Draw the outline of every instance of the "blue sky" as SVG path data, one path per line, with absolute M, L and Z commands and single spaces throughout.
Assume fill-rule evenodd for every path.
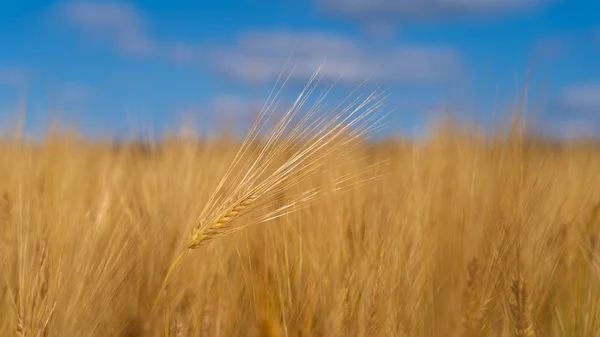
M 198 128 L 207 129 L 230 123 L 242 127 L 261 106 L 292 50 L 293 78 L 281 100 L 289 102 L 320 64 L 324 82 L 338 80 L 331 97 L 333 105 L 363 80 L 370 79 L 365 91 L 379 86 L 389 90 L 386 107 L 393 110 L 387 132 L 418 132 L 436 113 L 449 109 L 468 114 L 473 113 L 484 122 L 490 121 L 495 102 L 511 103 L 529 71 L 529 106 L 539 108 L 535 115 L 544 129 L 556 135 L 581 134 L 600 131 L 600 26 L 600 2 L 593 0 L 267 0 L 193 1 L 90 1 L 0 0 L 0 121 L 7 125 L 17 108 L 21 97 L 26 97 L 27 129 L 34 134 L 57 115 L 74 124 L 87 135 L 126 135 L 133 128 L 152 128 L 156 133 L 179 125 L 184 117 L 193 117 Z

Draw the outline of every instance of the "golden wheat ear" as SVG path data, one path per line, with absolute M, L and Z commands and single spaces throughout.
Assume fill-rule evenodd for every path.
M 510 317 L 514 335 L 518 337 L 535 337 L 535 333 L 532 315 L 531 305 L 528 296 L 527 284 L 523 278 L 519 275 L 513 279 L 511 287 L 512 299 L 510 303 Z
M 274 209 L 270 203 L 280 191 L 304 183 L 323 169 L 324 161 L 336 163 L 336 158 L 352 154 L 361 146 L 361 142 L 380 127 L 385 116 L 379 114 L 383 95 L 377 92 L 351 99 L 356 90 L 333 109 L 321 110 L 324 100 L 331 88 L 327 89 L 305 113 L 300 114 L 319 82 L 318 69 L 291 107 L 277 120 L 273 121 L 276 115 L 276 99 L 289 76 L 283 81 L 280 90 L 270 96 L 228 169 L 209 199 L 190 234 L 186 249 L 175 259 L 168 272 L 153 306 L 153 310 L 175 266 L 180 262 L 186 251 L 194 249 L 251 225 L 268 221 L 303 208 L 318 198 L 324 187 L 307 188 L 304 192 Z M 363 179 L 359 174 L 353 177 L 344 176 L 334 179 L 328 187 L 335 191 L 342 191 L 357 185 L 357 180 Z
M 234 206 L 219 217 L 216 221 L 212 222 L 205 226 L 202 224 L 191 233 L 188 243 L 188 249 L 194 249 L 199 247 L 213 238 L 223 233 L 227 228 L 228 224 L 239 216 L 242 211 L 253 204 L 258 198 L 258 194 L 250 194 L 249 196 L 245 197 Z

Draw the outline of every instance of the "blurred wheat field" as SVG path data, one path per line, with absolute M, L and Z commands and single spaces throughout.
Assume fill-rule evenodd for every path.
M 155 313 L 149 310 L 184 237 L 236 153 L 239 144 L 225 139 L 197 142 L 180 137 L 144 146 L 128 143 L 117 146 L 91 142 L 65 134 L 54 134 L 35 145 L 20 141 L 3 141 L 0 150 L 0 336 L 600 336 L 600 152 L 595 144 L 549 144 L 516 134 L 495 140 L 452 127 L 436 129 L 427 140 L 417 142 L 383 141 L 364 145 L 345 157 L 344 171 L 321 169 L 305 185 L 327 185 L 333 176 L 360 171 L 379 160 L 389 162 L 378 178 L 347 192 L 326 194 L 306 209 L 243 230 L 201 247 L 176 268 Z M 301 192 L 302 185 L 281 190 L 271 203 L 276 204 Z

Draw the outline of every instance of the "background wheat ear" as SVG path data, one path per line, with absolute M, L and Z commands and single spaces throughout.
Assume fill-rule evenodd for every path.
M 529 301 L 529 296 L 527 288 L 527 284 L 521 275 L 513 278 L 511 288 L 512 299 L 510 303 L 511 324 L 513 329 L 514 336 L 519 337 L 535 337 L 535 332 L 533 323 L 531 305 Z

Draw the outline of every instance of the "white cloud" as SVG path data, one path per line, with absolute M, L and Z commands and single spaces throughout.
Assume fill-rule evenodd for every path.
M 182 64 L 191 63 L 200 57 L 200 49 L 184 42 L 166 40 L 162 41 L 156 38 L 148 29 L 149 25 L 144 15 L 133 5 L 124 1 L 97 2 L 86 0 L 73 0 L 61 4 L 58 8 L 58 17 L 64 22 L 77 29 L 89 41 L 106 44 L 120 53 L 136 57 L 152 57 L 165 59 L 172 62 Z
M 600 113 L 600 82 L 591 82 L 589 83 L 574 85 L 566 88 L 561 95 L 559 102 L 561 108 L 565 109 L 588 112 L 596 112 Z
M 596 124 L 589 120 L 583 119 L 574 119 L 566 122 L 563 126 L 563 136 L 569 139 L 588 138 L 595 136 L 596 132 Z
M 488 16 L 488 17 L 531 9 L 558 0 L 314 0 L 320 9 L 327 12 L 366 21 L 381 21 L 392 20 L 415 21 L 438 19 Z
M 181 42 L 176 42 L 165 48 L 167 54 L 166 57 L 170 60 L 176 63 L 183 64 L 187 64 L 192 63 L 197 60 L 198 56 L 199 58 L 202 51 L 197 48 L 188 44 Z
M 453 78 L 462 73 L 463 68 L 458 51 L 449 46 L 403 45 L 382 48 L 364 44 L 342 36 L 318 32 L 297 34 L 283 31 L 276 32 L 259 32 L 244 34 L 234 46 L 212 48 L 212 60 L 215 70 L 232 78 L 254 83 L 261 83 L 276 78 L 282 70 L 291 53 L 290 66 L 294 66 L 292 75 L 294 78 L 307 79 L 322 65 L 320 75 L 327 80 L 339 80 L 343 82 L 358 83 L 367 79 L 378 84 L 405 82 L 437 82 Z
M 540 39 L 533 44 L 531 50 L 531 56 L 536 60 L 555 60 L 555 59 L 565 55 L 569 50 L 565 38 L 562 36 L 553 36 L 551 37 L 545 37 Z
M 239 95 L 219 93 L 212 97 L 206 101 L 200 101 L 180 106 L 174 109 L 174 113 L 182 123 L 182 131 L 186 134 L 191 135 L 197 132 L 213 134 L 222 131 L 232 132 L 236 134 L 243 134 L 247 132 L 249 127 L 261 110 L 264 102 Z
M 24 85 L 27 81 L 29 75 L 27 69 L 16 67 L 0 67 L 0 85 L 11 86 L 20 86 Z
M 555 60 L 559 58 L 564 59 L 571 55 L 579 53 L 588 53 L 590 49 L 589 46 L 600 46 L 600 29 L 586 29 L 563 31 L 539 38 L 532 46 L 532 56 L 537 60 Z
M 570 117 L 556 120 L 552 120 L 544 121 L 535 125 L 535 131 L 540 132 L 544 135 L 561 140 L 574 140 L 591 138 L 597 135 L 598 125 L 595 121 L 588 118 L 579 117 L 575 118 L 568 118 Z
M 378 39 L 390 39 L 398 35 L 398 31 L 396 25 L 390 22 L 378 21 L 370 22 L 366 24 L 364 28 L 367 35 L 373 38 Z
M 323 64 L 320 74 L 324 79 L 358 83 L 368 79 L 379 84 L 406 82 L 411 83 L 444 81 L 465 73 L 458 51 L 449 46 L 405 44 L 395 46 L 369 45 L 343 36 L 319 32 L 297 33 L 282 31 L 273 31 L 246 33 L 231 45 L 215 46 L 197 46 L 171 40 L 161 41 L 149 33 L 145 19 L 133 5 L 123 2 L 91 2 L 87 0 L 76 0 L 59 5 L 61 17 L 82 32 L 87 38 L 108 44 L 120 52 L 132 56 L 150 56 L 181 64 L 213 67 L 218 74 L 252 83 L 263 83 L 278 77 L 293 50 L 292 63 L 295 67 L 292 75 L 294 79 L 307 79 Z M 374 34 L 390 34 L 389 27 L 382 23 Z M 361 3 L 357 0 L 352 0 L 356 5 Z
M 233 116 L 246 115 L 250 110 L 261 107 L 251 100 L 242 98 L 239 96 L 233 95 L 223 94 L 215 97 L 212 101 L 212 108 L 214 113 Z
M 88 38 L 112 45 L 119 51 L 127 54 L 138 56 L 144 56 L 151 55 L 156 49 L 155 42 L 148 34 L 146 30 L 146 24 L 143 19 L 141 14 L 137 11 L 135 7 L 124 2 L 92 2 L 83 0 L 63 3 L 59 8 L 59 13 L 62 18 L 82 31 L 85 35 Z
M 62 105 L 70 106 L 77 105 L 75 106 L 81 105 L 87 103 L 94 98 L 94 92 L 90 86 L 82 83 L 69 82 L 65 82 L 54 85 L 53 93 L 55 94 L 53 98 L 55 99 L 57 104 Z

